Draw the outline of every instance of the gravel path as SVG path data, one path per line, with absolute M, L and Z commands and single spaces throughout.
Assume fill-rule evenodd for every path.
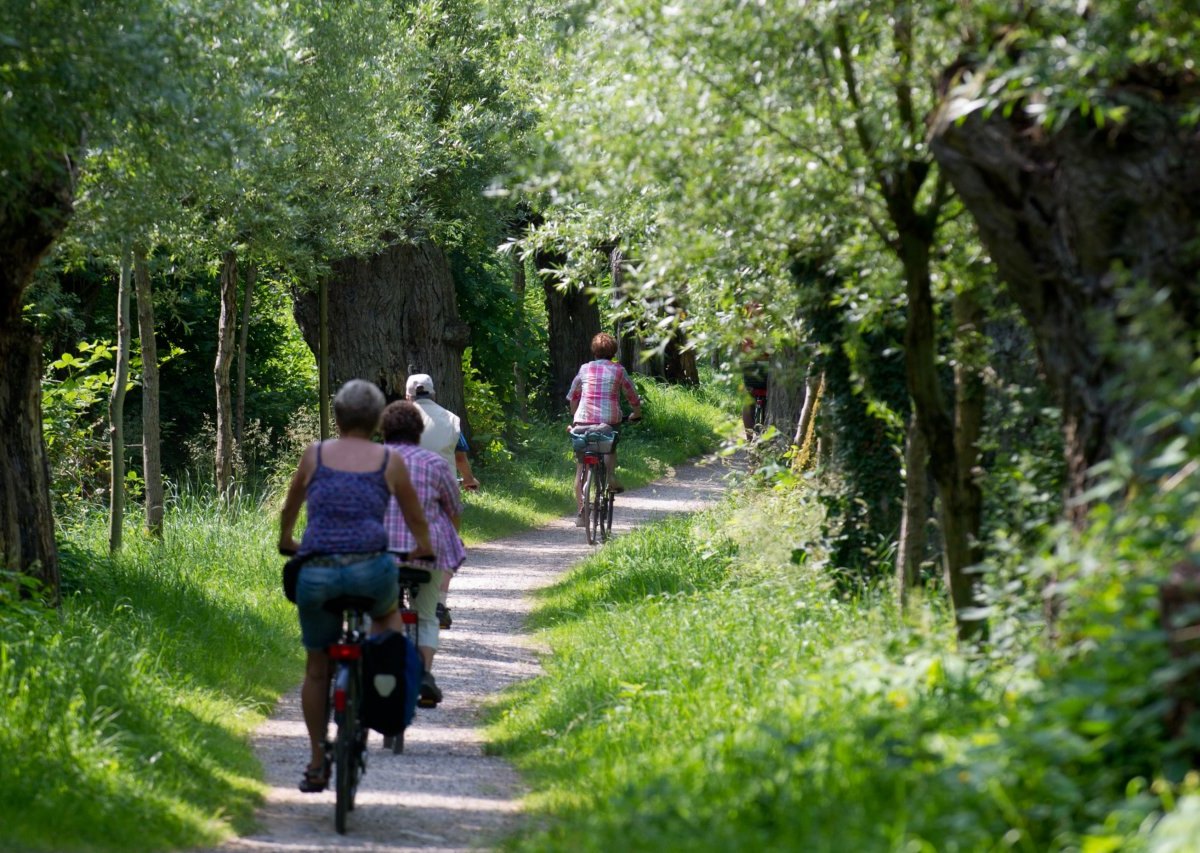
M 472 547 L 451 588 L 452 630 L 443 633 L 434 669 L 446 697 L 437 709 L 421 710 L 406 735 L 405 752 L 399 756 L 383 750 L 381 736 L 372 732 L 368 765 L 345 836 L 336 835 L 333 825 L 334 795 L 331 789 L 321 794 L 302 794 L 295 788 L 308 752 L 297 689 L 283 698 L 274 716 L 256 732 L 254 743 L 269 789 L 256 834 L 232 840 L 216 853 L 263 851 L 274 853 L 315 853 L 331 849 L 363 851 L 455 851 L 484 848 L 518 823 L 524 789 L 517 773 L 505 760 L 484 754 L 480 705 L 505 687 L 538 674 L 538 651 L 524 627 L 532 590 L 549 584 L 591 551 L 570 517 L 533 531 Z M 683 466 L 657 482 L 618 497 L 614 534 L 673 513 L 698 510 L 720 498 L 729 468 L 720 462 Z

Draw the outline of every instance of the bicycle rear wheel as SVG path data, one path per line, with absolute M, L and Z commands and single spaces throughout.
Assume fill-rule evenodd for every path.
M 353 810 L 357 786 L 363 770 L 364 739 L 358 717 L 359 700 L 357 680 L 350 665 L 341 665 L 335 674 L 334 690 L 335 698 L 340 692 L 345 699 L 335 704 L 335 720 L 337 724 L 337 733 L 334 750 L 336 803 L 335 808 L 335 829 L 340 834 L 346 833 L 347 814 Z M 336 710 L 338 704 L 342 704 L 342 710 Z
M 594 545 L 598 543 L 602 526 L 604 476 L 600 465 L 594 464 L 589 466 L 583 494 L 584 500 L 585 528 L 588 545 Z

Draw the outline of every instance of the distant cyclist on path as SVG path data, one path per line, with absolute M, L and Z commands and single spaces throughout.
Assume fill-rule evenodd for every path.
M 617 351 L 617 342 L 611 334 L 602 332 L 595 335 L 591 342 L 591 350 L 594 360 L 581 366 L 569 389 L 567 397 L 572 415 L 572 427 L 585 425 L 615 427 L 622 422 L 620 395 L 624 395 L 632 410 L 630 421 L 636 421 L 641 419 L 641 401 L 623 366 L 612 360 Z M 575 490 L 577 505 L 576 526 L 584 526 L 582 486 L 585 470 L 582 461 L 577 459 Z M 609 487 L 613 493 L 623 492 L 623 486 L 615 479 L 616 449 L 615 444 L 612 452 L 605 455 Z

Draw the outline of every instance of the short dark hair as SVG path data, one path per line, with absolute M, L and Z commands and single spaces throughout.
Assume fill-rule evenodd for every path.
M 388 443 L 418 444 L 425 425 L 421 412 L 411 401 L 398 400 L 387 405 L 382 414 L 381 429 L 384 441 Z
M 594 357 L 600 359 L 612 359 L 615 355 L 617 351 L 617 343 L 614 337 L 610 334 L 606 332 L 600 332 L 593 337 L 591 343 L 591 351 Z

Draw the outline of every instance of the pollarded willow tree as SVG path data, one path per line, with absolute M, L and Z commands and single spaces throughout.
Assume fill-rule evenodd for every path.
M 941 348 L 956 334 L 962 347 L 975 346 L 982 318 L 972 293 L 976 278 L 957 275 L 938 248 L 942 239 L 971 239 L 968 231 L 946 232 L 946 220 L 957 208 L 926 143 L 925 117 L 937 103 L 937 81 L 956 46 L 961 3 L 860 2 L 819 4 L 700 2 L 685 5 L 619 0 L 598 5 L 571 44 L 574 66 L 569 82 L 546 98 L 547 137 L 571 166 L 547 215 L 546 238 L 584 252 L 588 236 L 605 227 L 632 240 L 640 264 L 633 270 L 643 303 L 687 288 L 689 321 L 708 345 L 733 352 L 752 315 L 765 324 L 774 352 L 811 343 L 812 299 L 836 306 L 852 342 L 877 342 L 859 354 L 860 361 L 884 359 L 902 343 L 877 334 L 896 303 L 904 306 L 902 337 L 907 392 L 890 406 L 883 390 L 862 386 L 863 369 L 853 393 L 866 393 L 886 424 L 879 457 L 892 459 L 892 482 L 900 482 L 892 435 L 902 434 L 907 400 L 912 399 L 940 494 L 947 575 L 964 634 L 975 585 L 967 569 L 979 559 L 977 538 L 982 506 L 976 466 L 981 404 L 978 383 L 966 369 L 954 395 L 940 381 Z M 894 535 L 901 504 L 897 498 L 880 506 L 874 522 L 880 536 Z M 939 304 L 955 305 L 956 322 L 939 324 Z M 792 271 L 816 267 L 821 274 L 796 277 Z M 833 281 L 832 288 L 813 289 L 813 280 Z M 791 435 L 800 411 L 797 401 L 787 433 Z
M 266 243 L 288 233 L 289 212 L 283 194 L 288 130 L 274 86 L 295 59 L 299 20 L 253 4 L 193 4 L 179 12 L 181 49 L 171 55 L 179 87 L 146 96 L 138 115 L 98 116 L 106 131 L 91 149 L 79 183 L 76 215 L 63 240 L 69 249 L 96 257 L 134 255 L 140 342 L 144 356 L 142 379 L 142 448 L 147 528 L 153 535 L 162 531 L 164 504 L 160 457 L 156 346 L 150 257 L 157 249 L 170 254 L 177 268 L 201 270 L 221 258 L 222 318 L 216 322 L 219 342 L 214 370 L 218 490 L 227 494 L 232 485 L 233 451 L 229 374 L 232 346 L 237 250 L 254 241 Z M 113 483 L 112 506 L 120 507 L 119 483 Z M 114 435 L 122 425 L 112 423 Z
M 1136 412 L 1164 383 L 1182 386 L 1196 356 L 1200 306 L 1200 76 L 1200 20 L 1195 3 L 1103 0 L 1087 3 L 993 4 L 992 13 L 973 20 L 974 42 L 946 72 L 947 95 L 934 124 L 933 151 L 978 224 L 980 234 L 1034 334 L 1044 371 L 1063 407 L 1070 495 L 1079 499 L 1093 484 L 1093 466 L 1109 458 L 1116 444 L 1140 443 Z M 1088 502 L 1075 502 L 1075 519 L 1082 522 Z M 1170 308 L 1161 319 L 1146 321 L 1163 303 Z
M 510 141 L 524 120 L 499 81 L 504 46 L 511 37 L 483 4 L 440 0 L 406 7 L 384 2 L 325 8 L 313 27 L 313 56 L 296 88 L 294 105 L 301 117 L 297 170 L 302 177 L 301 200 L 314 221 L 310 231 L 318 241 L 329 298 L 330 368 L 335 383 L 358 375 L 379 383 L 390 396 L 402 396 L 408 372 L 428 372 L 436 378 L 440 402 L 463 415 L 465 411 L 461 363 L 469 331 L 459 316 L 446 249 L 459 243 L 467 232 L 491 231 L 499 244 L 503 217 L 497 202 L 484 197 L 484 190 L 503 166 Z M 316 287 L 297 292 L 296 316 L 311 348 L 319 349 L 319 300 Z M 335 205 L 342 229 L 332 230 L 324 220 L 329 209 L 311 202 L 326 197 Z M 354 235 L 354 240 L 330 241 L 338 234 Z

